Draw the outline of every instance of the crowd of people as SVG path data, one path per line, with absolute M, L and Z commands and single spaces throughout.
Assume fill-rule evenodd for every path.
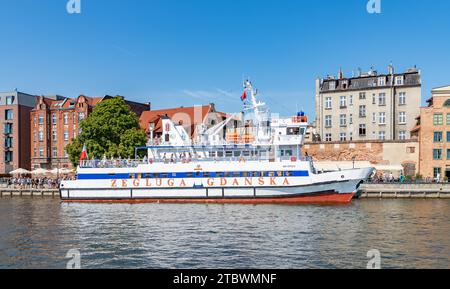
M 67 176 L 63 176 L 59 178 L 41 177 L 15 177 L 3 179 L 3 184 L 9 188 L 18 189 L 54 189 L 58 188 L 62 180 L 69 180 L 74 178 Z

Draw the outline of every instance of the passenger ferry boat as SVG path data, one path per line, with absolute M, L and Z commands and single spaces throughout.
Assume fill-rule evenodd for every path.
M 350 203 L 361 183 L 372 174 L 373 168 L 345 170 L 330 172 L 319 172 L 315 169 L 312 159 L 307 156 L 302 156 L 301 149 L 308 123 L 306 116 L 302 113 L 289 118 L 270 117 L 264 103 L 259 101 L 250 81 L 245 81 L 243 98 L 245 115 L 250 118 L 251 126 L 229 129 L 226 137 L 222 137 L 223 131 L 237 116 L 233 115 L 209 129 L 200 129 L 198 142 L 193 142 L 182 125 L 175 124 L 169 117 L 162 117 L 163 141 L 155 145 L 151 137 L 148 146 L 135 149 L 146 150 L 147 156 L 139 160 L 88 160 L 81 162 L 77 170 L 77 179 L 72 181 L 63 181 L 60 186 L 60 195 L 63 201 L 74 202 L 118 202 L 135 203 L 148 202 L 171 203 L 229 203 L 252 204 L 343 204 Z

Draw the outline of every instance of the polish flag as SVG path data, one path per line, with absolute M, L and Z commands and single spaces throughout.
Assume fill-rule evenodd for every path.
M 83 148 L 80 158 L 80 162 L 81 162 L 88 159 L 87 149 L 85 144 L 84 143 Z
M 246 98 L 247 100 L 247 94 L 245 90 L 242 96 L 241 95 L 241 99 L 243 102 Z

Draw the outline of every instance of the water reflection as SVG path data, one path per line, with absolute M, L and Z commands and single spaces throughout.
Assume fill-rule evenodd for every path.
M 383 268 L 450 268 L 450 202 L 443 200 L 360 200 L 349 206 L 328 207 L 312 206 L 293 206 L 199 205 L 144 204 L 140 205 L 116 204 L 67 204 L 51 199 L 16 199 L 0 199 L 0 268 L 65 268 L 67 261 L 64 257 L 69 249 L 78 249 L 81 253 L 81 264 L 83 268 L 295 268 L 365 268 L 368 260 L 365 253 L 371 249 L 381 250 Z

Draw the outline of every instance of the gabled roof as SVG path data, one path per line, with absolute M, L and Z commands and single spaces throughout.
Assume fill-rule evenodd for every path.
M 183 107 L 164 109 L 148 111 L 143 112 L 140 118 L 140 123 L 141 127 L 147 132 L 149 132 L 149 124 L 154 122 L 155 126 L 154 132 L 158 133 L 162 133 L 162 124 L 161 118 L 166 117 L 170 118 L 177 124 L 181 124 L 186 130 L 188 132 L 190 131 L 192 137 L 194 135 L 196 126 L 204 122 L 207 115 L 212 112 L 216 112 L 212 103 L 208 105 L 188 107 Z M 190 123 L 183 125 L 183 120 L 188 116 Z M 177 122 L 181 121 L 181 123 Z

